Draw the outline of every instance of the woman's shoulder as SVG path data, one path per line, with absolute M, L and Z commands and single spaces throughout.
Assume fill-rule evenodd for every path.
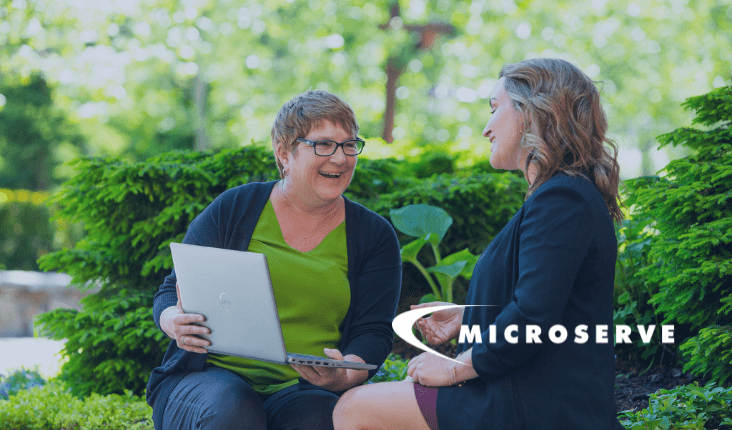
M 344 197 L 346 208 L 346 228 L 347 240 L 352 242 L 362 251 L 370 251 L 388 252 L 390 256 L 400 261 L 399 252 L 399 245 L 396 232 L 390 223 L 382 216 L 358 203 L 352 201 Z M 369 252 L 364 255 L 372 255 Z M 391 255 L 393 250 L 395 254 Z
M 216 197 L 212 203 L 212 206 L 216 206 L 223 208 L 241 207 L 243 205 L 247 205 L 253 202 L 259 201 L 264 199 L 268 199 L 272 189 L 276 181 L 268 182 L 253 182 L 237 186 L 226 190 Z
M 589 178 L 589 177 L 581 173 L 570 174 L 563 172 L 559 172 L 542 184 L 526 201 L 527 205 L 534 200 L 542 200 L 549 195 L 555 195 L 559 196 L 563 195 L 570 196 L 586 201 L 589 204 L 596 204 L 600 203 L 605 204 L 601 194 L 599 190 Z
M 554 215 L 569 216 L 573 215 L 587 219 L 593 219 L 608 225 L 612 230 L 612 221 L 607 204 L 599 190 L 588 176 L 580 174 L 571 175 L 563 172 L 559 172 L 539 187 L 526 201 L 523 210 L 530 211 L 549 212 Z
M 277 181 L 271 181 L 267 182 L 252 182 L 233 187 L 226 190 L 219 195 L 218 198 L 223 199 L 234 199 L 251 197 L 255 197 L 262 194 L 267 194 L 268 196 Z
M 375 228 L 384 228 L 393 229 L 388 221 L 384 217 L 360 204 L 350 200 L 344 196 L 343 196 L 345 203 L 347 220 L 353 218 L 356 222 L 371 225 Z

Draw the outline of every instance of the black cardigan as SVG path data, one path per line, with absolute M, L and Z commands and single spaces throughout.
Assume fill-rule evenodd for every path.
M 384 218 L 358 204 L 345 199 L 348 269 L 351 297 L 349 308 L 341 328 L 342 335 L 339 347 L 343 355 L 354 354 L 362 358 L 367 363 L 380 366 L 391 351 L 393 344 L 392 321 L 395 315 L 401 289 L 401 261 L 398 241 L 394 230 Z M 255 226 L 276 182 L 247 184 L 228 190 L 215 199 L 190 225 L 183 242 L 187 243 L 228 249 L 247 250 Z M 192 353 L 178 348 L 173 339 L 169 345 L 161 366 L 153 370 L 147 385 L 146 400 L 153 408 L 153 419 L 156 429 L 160 427 L 162 416 L 168 396 L 177 384 L 188 372 L 205 369 L 207 354 Z M 164 280 L 154 299 L 154 320 L 160 328 L 160 314 L 168 307 L 177 304 L 175 271 Z M 371 370 L 368 377 L 375 375 L 376 370 Z
M 558 174 L 541 186 L 524 204 L 481 255 L 471 279 L 466 304 L 499 305 L 491 307 L 469 307 L 465 309 L 463 324 L 480 326 L 483 343 L 458 344 L 459 353 L 472 347 L 473 365 L 479 376 L 460 387 L 445 387 L 438 390 L 437 410 L 439 430 L 466 429 L 590 430 L 623 429 L 616 417 L 614 396 L 613 311 L 613 291 L 617 243 L 608 209 L 598 189 L 587 179 Z M 563 325 L 569 334 L 563 343 L 554 343 L 547 337 L 548 329 L 556 324 Z M 541 344 L 526 342 L 525 328 L 529 324 L 541 328 Z M 589 341 L 583 344 L 574 342 L 577 325 L 588 325 Z M 509 343 L 504 336 L 504 329 L 512 323 L 518 326 L 518 343 Z M 607 325 L 608 344 L 595 343 L 596 325 Z M 496 325 L 496 343 L 489 343 L 489 325 Z

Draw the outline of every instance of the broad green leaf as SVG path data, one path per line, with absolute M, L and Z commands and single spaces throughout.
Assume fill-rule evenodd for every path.
M 403 261 L 416 261 L 418 253 L 427 242 L 425 239 L 420 237 L 404 246 L 400 251 L 401 255 Z
M 390 217 L 393 224 L 399 231 L 410 236 L 417 237 L 424 237 L 431 233 L 436 233 L 440 241 L 443 239 L 447 231 L 453 222 L 452 217 L 443 209 L 429 205 L 423 204 L 417 204 L 415 205 L 409 205 L 402 208 L 390 211 Z
M 441 240 L 441 237 L 436 233 L 428 233 L 424 238 L 426 241 L 434 245 L 434 246 L 438 246 Z
M 428 268 L 427 270 L 432 273 L 443 274 L 452 279 L 456 278 L 462 271 L 466 266 L 468 262 L 463 260 L 448 265 L 444 264 Z
M 443 265 L 449 265 L 459 261 L 466 261 L 467 263 L 464 268 L 460 273 L 460 275 L 469 280 L 471 279 L 474 269 L 478 259 L 478 256 L 472 254 L 467 248 L 465 249 L 449 255 L 443 258 L 440 263 Z

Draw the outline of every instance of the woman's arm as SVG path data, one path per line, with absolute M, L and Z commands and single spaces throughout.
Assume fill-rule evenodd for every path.
M 398 242 L 395 231 L 385 219 L 361 207 L 355 211 L 360 219 L 346 218 L 347 229 L 352 229 L 349 237 L 356 237 L 355 242 L 349 244 L 349 274 L 352 284 L 351 307 L 343 328 L 344 336 L 340 344 L 340 349 L 345 356 L 354 355 L 361 358 L 367 363 L 381 365 L 393 348 L 393 334 L 392 325 L 401 291 L 401 259 Z M 373 376 L 377 370 L 371 370 L 368 376 Z
M 472 348 L 458 355 L 454 361 L 445 359 L 429 352 L 423 353 L 408 362 L 408 369 L 407 373 L 415 383 L 431 387 L 437 387 L 455 385 L 467 380 L 479 377 L 473 366 L 472 357 Z
M 538 326 L 545 340 L 549 328 L 556 324 L 561 324 L 567 303 L 594 236 L 595 223 L 591 206 L 586 196 L 572 184 L 553 185 L 539 190 L 526 204 L 523 218 L 519 226 L 518 251 L 514 259 L 517 275 L 513 299 L 495 319 L 497 338 L 495 343 L 485 342 L 472 346 L 472 361 L 475 371 L 484 379 L 495 378 L 531 360 L 544 348 L 545 343 L 526 342 L 525 327 L 531 325 Z M 518 341 L 510 343 L 504 335 L 506 328 L 516 324 Z M 481 327 L 484 340 L 489 338 L 488 327 Z M 491 288 L 486 285 L 482 286 L 474 285 L 478 288 Z
M 369 373 L 367 370 L 363 370 L 314 366 L 290 365 L 305 379 L 311 383 L 334 392 L 345 391 L 355 386 L 360 385 L 368 379 Z M 363 359 L 355 355 L 349 355 L 343 356 L 339 350 L 326 348 L 324 351 L 326 356 L 333 359 L 349 361 L 361 363 L 366 363 Z

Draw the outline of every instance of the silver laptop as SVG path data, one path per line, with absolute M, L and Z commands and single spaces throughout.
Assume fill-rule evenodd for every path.
M 378 367 L 374 365 L 345 361 L 340 361 L 318 356 L 290 353 L 286 351 L 265 254 L 176 243 L 170 243 L 171 250 L 184 312 L 202 314 L 206 321 L 200 325 L 210 328 L 211 334 L 199 336 L 210 341 L 209 352 L 241 357 L 274 363 L 347 368 L 369 370 Z

